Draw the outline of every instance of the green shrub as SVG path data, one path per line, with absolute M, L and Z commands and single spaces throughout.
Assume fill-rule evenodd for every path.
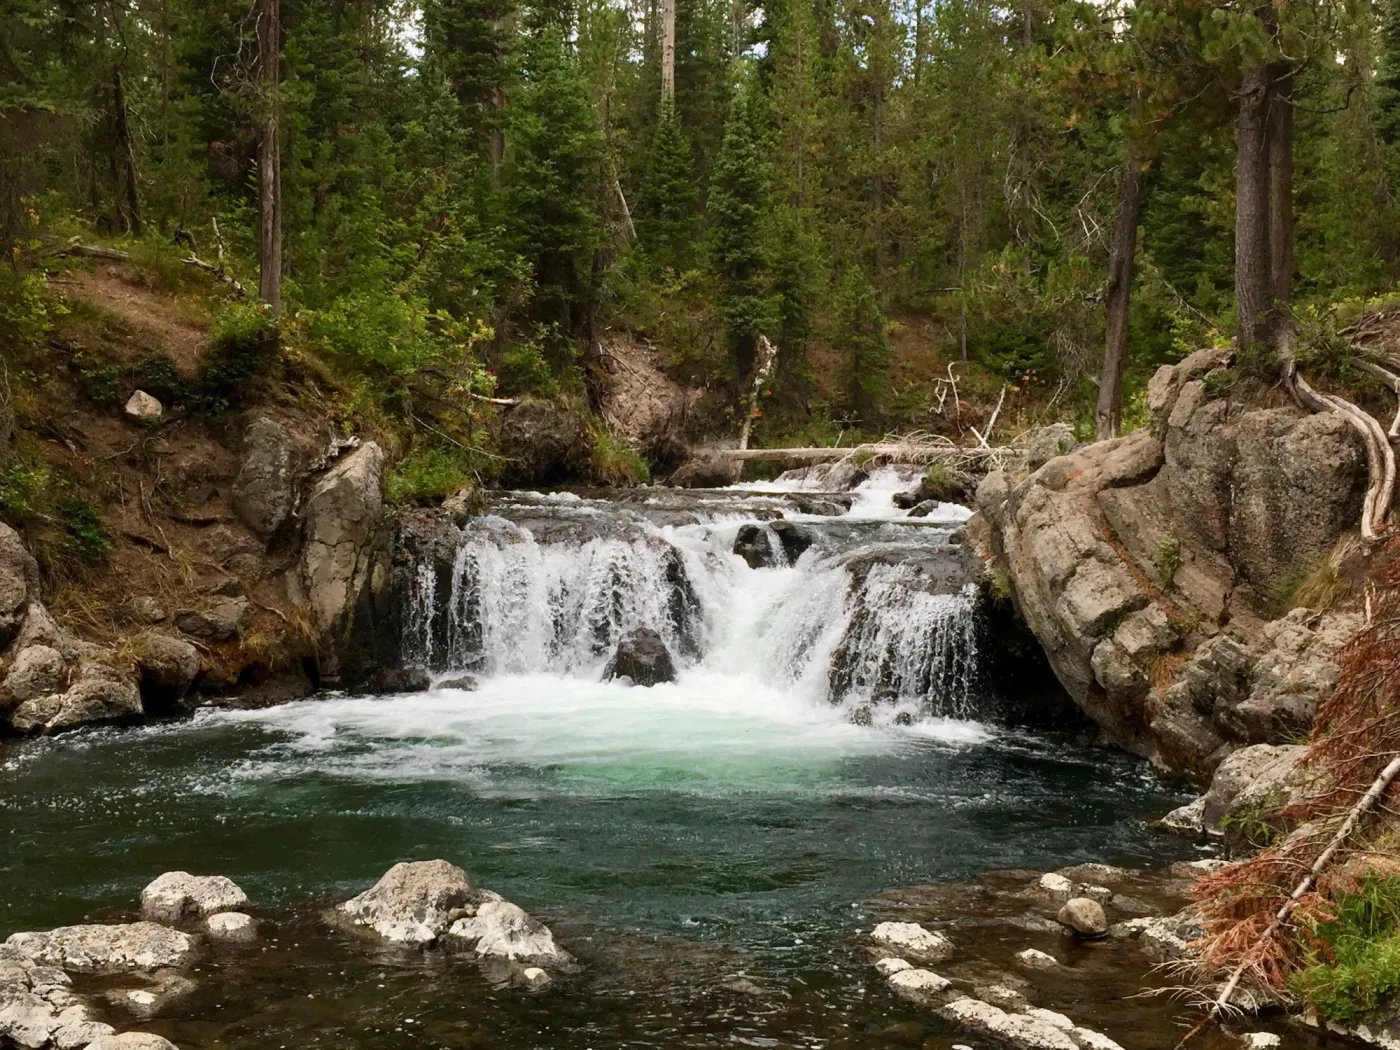
M 447 348 L 434 335 L 430 325 L 430 313 L 424 300 L 399 295 L 392 290 L 373 290 L 344 295 L 323 309 L 302 311 L 297 314 L 296 325 L 304 328 L 312 346 L 325 356 L 356 369 L 399 375 L 406 375 L 444 356 Z
M 965 498 L 966 486 L 962 478 L 943 462 L 933 462 L 925 471 L 920 488 L 922 496 L 942 502 L 955 502 Z
M 644 484 L 650 481 L 651 474 L 649 464 L 638 452 L 600 427 L 595 434 L 595 444 L 590 463 L 594 474 L 603 484 L 623 486 Z
M 46 337 L 51 327 L 53 314 L 62 312 L 61 306 L 45 295 L 45 279 L 40 272 L 32 272 L 21 275 L 13 267 L 0 265 L 0 348 L 16 351 L 22 347 L 37 345 Z
M 63 548 L 86 563 L 95 563 L 104 559 L 111 549 L 112 543 L 100 509 L 80 496 L 71 495 L 58 499 L 56 507 L 58 520 L 64 532 Z
M 76 559 L 88 564 L 101 561 L 111 549 L 111 538 L 100 509 L 82 495 L 75 480 L 54 470 L 43 457 L 31 450 L 22 452 L 0 466 L 0 518 L 21 529 L 37 526 L 44 537 L 35 547 L 35 554 L 48 564 Z
M 0 514 L 14 525 L 21 525 L 43 514 L 51 493 L 52 473 L 47 463 L 36 457 L 20 456 L 0 468 Z
M 231 304 L 218 311 L 211 324 L 210 347 L 202 359 L 191 391 L 194 407 L 209 411 L 218 411 L 240 403 L 253 392 L 253 381 L 271 371 L 279 356 L 279 333 L 275 323 L 262 307 L 245 304 Z
M 1174 538 L 1165 538 L 1159 542 L 1155 556 L 1161 586 L 1170 588 L 1177 572 L 1181 567 L 1182 561 L 1179 542 Z
M 122 369 L 116 364 L 98 361 L 86 351 L 80 349 L 73 356 L 71 366 L 75 374 L 75 381 L 81 395 L 98 405 L 107 406 L 119 405 L 121 401 L 121 385 Z
M 415 448 L 395 465 L 387 480 L 386 487 L 389 502 L 400 505 L 439 501 L 471 483 L 472 477 L 464 453 L 435 446 L 421 446 Z
M 1314 924 L 1300 932 L 1310 965 L 1294 978 L 1294 990 L 1326 1018 L 1341 1023 L 1352 1022 L 1372 1013 L 1400 990 L 1400 878 L 1369 877 L 1355 893 L 1339 895 L 1335 903 L 1335 918 Z

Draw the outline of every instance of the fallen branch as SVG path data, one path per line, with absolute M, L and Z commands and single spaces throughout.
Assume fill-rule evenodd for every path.
M 1256 951 L 1274 937 L 1286 922 L 1303 896 L 1309 892 L 1322 872 L 1358 824 L 1385 792 L 1400 772 L 1400 754 L 1396 754 L 1383 769 L 1360 800 L 1351 808 L 1342 824 L 1304 877 L 1297 885 L 1253 947 Z M 1251 962 L 1251 957 L 1247 954 L 1235 968 L 1218 997 L 1213 1003 L 1209 1015 L 1178 1044 L 1176 1050 L 1181 1050 L 1190 1040 L 1229 1008 L 1230 1001 Z
M 467 397 L 472 400 L 498 406 L 515 406 L 519 404 L 519 399 L 490 397 L 468 392 Z
M 1397 413 L 1386 435 L 1393 440 L 1400 436 L 1400 376 L 1376 363 L 1372 360 L 1362 359 L 1353 362 L 1355 366 L 1377 378 L 1397 395 Z
M 998 416 L 1002 407 L 1006 390 L 1006 384 L 1003 384 L 994 410 L 988 422 L 985 435 L 978 431 L 976 427 L 969 427 L 977 438 L 980 446 L 984 448 L 990 447 L 988 440 L 992 433 Z
M 238 298 L 246 298 L 246 291 L 241 283 L 229 273 L 226 267 L 223 242 L 216 218 L 212 218 L 212 223 L 215 239 L 217 264 L 212 264 L 198 258 L 191 242 L 191 255 L 181 261 L 185 264 L 201 269 L 210 274 L 216 280 L 229 285 Z

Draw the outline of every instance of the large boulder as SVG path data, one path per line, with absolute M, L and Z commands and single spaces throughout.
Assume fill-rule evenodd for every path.
M 160 922 L 176 922 L 189 918 L 199 918 L 222 912 L 237 911 L 250 905 L 249 898 L 236 883 L 224 876 L 196 876 L 184 871 L 172 871 L 162 874 L 145 887 L 141 895 L 141 909 L 143 917 Z
M 339 906 L 338 912 L 356 926 L 366 927 L 387 940 L 405 944 L 429 944 L 482 899 L 482 894 L 474 889 L 463 869 L 442 860 L 397 863 L 371 888 Z
M 634 685 L 649 686 L 674 681 L 676 673 L 674 663 L 664 640 L 654 629 L 640 628 L 631 632 L 620 641 L 616 650 L 604 669 L 604 679 L 629 678 Z
M 22 650 L 15 657 L 8 673 L 0 684 L 0 710 L 40 697 L 64 691 L 67 675 L 67 661 L 60 652 L 47 645 L 34 645 Z
M 202 661 L 199 651 L 190 642 L 155 632 L 145 632 L 132 639 L 131 646 L 132 654 L 139 676 L 143 704 L 150 714 L 167 711 L 187 694 L 200 673 Z
M 72 980 L 58 968 L 37 965 L 28 959 L 5 959 L 0 956 L 0 1045 L 27 1048 L 55 1047 L 59 1050 L 77 1050 L 114 1031 L 111 1026 L 92 1019 L 87 1006 L 71 991 Z
M 1219 829 L 1224 822 L 1255 811 L 1257 816 L 1297 799 L 1306 786 L 1306 776 L 1299 764 L 1309 749 L 1303 745 L 1277 746 L 1262 744 L 1235 751 L 1221 762 L 1204 797 L 1202 821 L 1207 828 Z
M 243 524 L 263 539 L 270 539 L 289 519 L 295 509 L 297 462 L 297 447 L 292 436 L 284 426 L 268 417 L 259 417 L 250 422 L 243 434 L 243 460 L 233 485 L 231 504 L 234 513 Z
M 328 684 L 338 683 L 343 669 L 372 652 L 372 637 L 363 639 L 364 645 L 352 644 L 352 637 L 363 620 L 362 605 L 370 600 L 374 590 L 388 586 L 378 548 L 382 533 L 384 451 L 374 442 L 366 442 L 334 465 L 316 483 L 307 500 L 304 513 L 305 538 L 298 573 L 298 583 L 311 615 L 312 625 L 320 639 L 321 679 Z
M 742 476 L 742 465 L 739 461 L 711 452 L 696 450 L 666 480 L 667 485 L 680 488 L 721 488 L 736 484 Z
M 19 536 L 10 526 L 0 523 L 0 650 L 4 649 L 17 634 L 22 623 L 29 603 L 38 599 L 40 587 L 38 564 L 25 547 Z
M 12 729 L 20 733 L 53 733 L 92 724 L 129 722 L 138 720 L 144 714 L 139 692 L 134 681 L 112 669 L 90 665 L 79 668 L 83 676 L 64 692 L 32 699 L 15 708 L 10 717 Z
M 191 936 L 153 922 L 143 921 L 128 924 L 106 925 L 77 925 L 44 932 L 13 933 L 0 947 L 0 962 L 11 960 L 58 968 L 76 973 L 97 974 L 118 974 L 180 966 L 192 958 L 196 947 Z
M 581 412 L 570 405 L 548 400 L 524 399 L 518 405 L 503 409 L 492 424 L 498 450 L 504 458 L 501 476 L 502 484 L 512 487 L 549 486 L 577 479 L 588 470 L 594 442 L 586 419 Z
M 814 536 L 811 530 L 801 525 L 782 519 L 769 523 L 768 528 L 778 539 L 788 563 L 793 565 L 814 543 Z
M 176 627 L 183 633 L 206 642 L 217 643 L 228 641 L 236 637 L 252 623 L 252 605 L 246 597 L 229 597 L 201 609 L 186 609 L 177 611 L 173 618 Z
M 555 943 L 552 932 L 546 926 L 512 903 L 502 900 L 491 900 L 478 905 L 475 915 L 457 920 L 448 931 L 453 939 L 470 944 L 477 955 L 539 965 L 568 965 L 573 958 Z
M 771 567 L 776 564 L 768 532 L 761 526 L 750 523 L 741 526 L 736 535 L 732 550 L 752 568 L 757 569 Z

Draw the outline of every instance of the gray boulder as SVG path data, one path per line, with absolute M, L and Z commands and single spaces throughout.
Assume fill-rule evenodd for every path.
M 37 601 L 40 589 L 38 564 L 24 546 L 18 534 L 8 525 L 0 523 L 0 650 L 4 649 L 16 635 L 24 619 L 26 608 L 31 600 Z
M 666 485 L 682 488 L 720 488 L 735 484 L 741 479 L 742 466 L 739 462 L 711 453 L 697 451 L 666 479 Z
M 772 567 L 775 562 L 768 534 L 763 527 L 753 524 L 744 524 L 738 531 L 733 546 L 733 553 L 740 556 L 752 568 L 756 569 Z
M 805 551 L 811 547 L 814 540 L 811 530 L 782 518 L 769 523 L 768 527 L 778 539 L 789 564 L 795 563 Z
M 190 642 L 155 632 L 145 632 L 132 639 L 132 654 L 139 674 L 141 694 L 144 706 L 152 713 L 167 711 L 187 694 L 200 673 L 202 661 L 199 651 Z
M 216 940 L 236 942 L 247 942 L 257 939 L 257 926 L 252 917 L 242 912 L 228 911 L 211 914 L 205 921 L 205 928 L 209 936 Z
M 1066 423 L 1056 423 L 1031 431 L 1028 441 L 1028 466 L 1033 471 L 1038 469 L 1050 460 L 1073 451 L 1079 445 L 1072 426 Z
M 397 863 L 372 887 L 338 907 L 337 912 L 356 926 L 365 927 L 387 940 L 398 943 L 424 945 L 433 941 L 469 908 L 481 903 L 482 894 L 475 890 L 463 869 L 442 860 Z
M 1085 939 L 1101 938 L 1107 934 L 1109 927 L 1104 909 L 1099 902 L 1087 897 L 1075 897 L 1066 902 L 1057 913 L 1057 921 L 1078 936 Z
M 128 924 L 106 925 L 77 925 L 44 932 L 13 933 L 0 947 L 0 960 L 27 961 L 37 965 L 55 967 L 75 973 L 117 974 L 179 966 L 192 959 L 196 943 L 188 935 L 153 922 L 143 921 Z
M 229 597 L 203 609 L 186 609 L 177 611 L 173 618 L 175 626 L 183 633 L 207 642 L 217 643 L 231 640 L 248 627 L 252 619 L 252 606 L 248 599 L 243 597 Z
M 271 537 L 287 522 L 295 507 L 296 447 L 287 429 L 272 419 L 260 416 L 248 425 L 243 434 L 243 459 L 232 489 L 231 506 L 239 521 L 265 540 Z
M 149 1033 L 125 1032 L 126 1033 L 105 1035 L 88 1044 L 86 1050 L 179 1050 L 175 1045 L 163 1037 Z
M 387 668 L 381 668 L 372 675 L 365 684 L 364 691 L 371 694 L 386 695 L 425 692 L 432 687 L 431 675 L 421 668 Z
M 250 902 L 246 894 L 236 883 L 224 876 L 196 876 L 184 871 L 171 871 L 160 875 L 143 889 L 141 896 L 141 909 L 143 917 L 160 922 L 176 922 L 189 918 L 199 918 L 221 912 L 237 911 L 249 906 Z
M 1217 829 L 1228 819 L 1256 809 L 1263 818 L 1264 812 L 1296 800 L 1306 784 L 1304 772 L 1298 765 L 1309 749 L 1303 745 L 1256 745 L 1233 752 L 1218 766 L 1204 799 L 1202 822 L 1208 828 Z
M 134 682 L 111 670 L 87 667 L 81 670 L 89 675 L 78 680 L 63 693 L 36 698 L 19 705 L 11 714 L 11 727 L 19 733 L 53 733 L 86 725 L 134 721 L 139 719 L 143 713 L 140 695 Z
M 34 645 L 19 652 L 0 686 L 0 710 L 9 704 L 17 704 L 43 696 L 63 691 L 65 687 L 67 662 L 62 654 L 49 646 Z
M 674 663 L 664 641 L 657 632 L 649 628 L 638 628 L 624 637 L 604 669 L 604 680 L 627 677 L 636 685 L 649 687 L 661 683 L 674 681 L 676 673 Z
M 92 1019 L 87 1006 L 73 992 L 71 979 L 59 969 L 38 965 L 26 959 L 6 959 L 0 956 L 0 1045 L 28 1048 L 54 1047 L 58 1050 L 76 1050 L 113 1031 L 112 1027 Z

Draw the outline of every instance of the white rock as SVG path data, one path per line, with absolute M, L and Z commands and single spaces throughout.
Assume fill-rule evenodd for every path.
M 1078 895 L 1095 901 L 1101 904 L 1106 904 L 1115 896 L 1114 891 L 1107 887 L 1092 885 L 1081 885 L 1078 889 Z
M 1172 875 L 1181 878 L 1195 878 L 1211 873 L 1229 865 L 1229 861 L 1216 858 L 1204 858 L 1192 861 L 1182 861 L 1174 862 L 1168 869 Z
M 912 969 L 912 964 L 904 959 L 896 957 L 888 957 L 878 960 L 875 964 L 875 968 L 882 976 L 889 977 L 899 972 Z
M 386 940 L 407 944 L 427 944 L 448 928 L 460 912 L 479 902 L 482 895 L 474 891 L 464 871 L 442 860 L 397 863 L 371 888 L 339 906 L 339 913 L 349 917 L 356 925 L 369 927 Z
M 1243 1037 L 1242 1044 L 1245 1050 L 1267 1050 L 1282 1046 L 1281 1037 L 1273 1033 L 1256 1032 L 1247 1034 Z
M 903 957 L 919 962 L 941 962 L 951 958 L 955 950 L 951 941 L 941 933 L 930 931 L 917 923 L 893 922 L 881 922 L 872 932 L 872 939 L 880 945 L 894 949 Z
M 1137 917 L 1112 924 L 1109 928 L 1109 936 L 1115 939 L 1137 939 L 1145 928 L 1151 925 L 1154 920 L 1148 917 Z
M 1049 897 L 1056 900 L 1067 900 L 1073 895 L 1074 889 L 1073 883 L 1062 875 L 1053 872 L 1042 875 L 1037 885 L 1040 892 Z
M 1158 825 L 1165 829 L 1190 834 L 1199 834 L 1205 832 L 1204 818 L 1206 799 L 1204 794 L 1193 801 L 1168 813 L 1158 821 Z
M 59 928 L 52 931 L 15 933 L 6 940 L 4 948 L 6 957 L 24 959 L 44 966 L 55 966 L 72 972 L 108 974 L 180 966 L 195 950 L 194 941 L 185 934 L 151 922 L 137 922 L 117 925 L 81 925 Z
M 251 901 L 236 883 L 224 876 L 195 876 L 183 871 L 170 871 L 159 876 L 144 888 L 141 895 L 142 913 L 146 918 L 162 922 L 177 922 L 186 918 L 197 918 L 221 912 L 234 912 L 250 906 Z
M 83 1021 L 62 1026 L 53 1033 L 52 1040 L 58 1050 L 82 1050 L 101 1038 L 115 1034 L 115 1029 L 110 1025 L 101 1022 Z
M 543 969 L 539 967 L 526 967 L 521 974 L 522 978 L 527 985 L 533 987 L 541 987 L 551 982 L 549 974 Z
M 1076 1027 L 1073 1021 L 1063 1014 L 1043 1008 L 1032 1007 L 1023 1011 L 1026 1015 L 1066 1032 L 1070 1032 Z
M 1098 901 L 1085 897 L 1076 897 L 1064 903 L 1057 916 L 1057 921 L 1069 928 L 1081 937 L 1092 938 L 1104 936 L 1108 929 L 1108 923 L 1103 907 Z
M 134 1032 L 126 1032 L 119 1034 L 102 1036 L 88 1045 L 87 1050 L 179 1050 L 174 1044 L 162 1037 L 153 1034 Z
M 552 933 L 546 926 L 512 903 L 497 899 L 480 905 L 475 916 L 456 920 L 449 930 L 449 935 L 468 941 L 474 941 L 476 954 L 514 960 L 568 964 L 573 959 L 566 951 L 556 946 Z
M 951 1002 L 935 1010 L 940 1017 L 982 1034 L 998 1038 L 1020 1050 L 1080 1050 L 1070 1035 L 1058 1028 L 1026 1014 L 1009 1013 L 980 1000 L 964 997 Z
M 256 938 L 256 925 L 253 919 L 244 912 L 218 912 L 206 919 L 206 927 L 211 937 L 221 940 L 234 941 L 250 941 Z
M 163 407 L 160 401 L 144 391 L 137 389 L 126 402 L 124 410 L 127 417 L 140 422 L 152 422 L 159 419 L 163 412 Z
M 1029 1001 L 1024 994 L 1016 989 L 1003 984 L 994 984 L 976 990 L 976 995 L 982 999 L 1005 1010 L 1012 1011 L 1024 1011 L 1029 1005 Z
M 1025 968 L 1039 970 L 1049 970 L 1058 968 L 1061 964 L 1052 956 L 1039 950 L 1031 948 L 1017 953 L 1014 957 L 1017 963 Z
M 888 982 L 891 988 L 902 997 L 922 1002 L 926 1002 L 951 987 L 951 982 L 945 978 L 928 970 L 911 968 L 897 972 L 890 977 Z

